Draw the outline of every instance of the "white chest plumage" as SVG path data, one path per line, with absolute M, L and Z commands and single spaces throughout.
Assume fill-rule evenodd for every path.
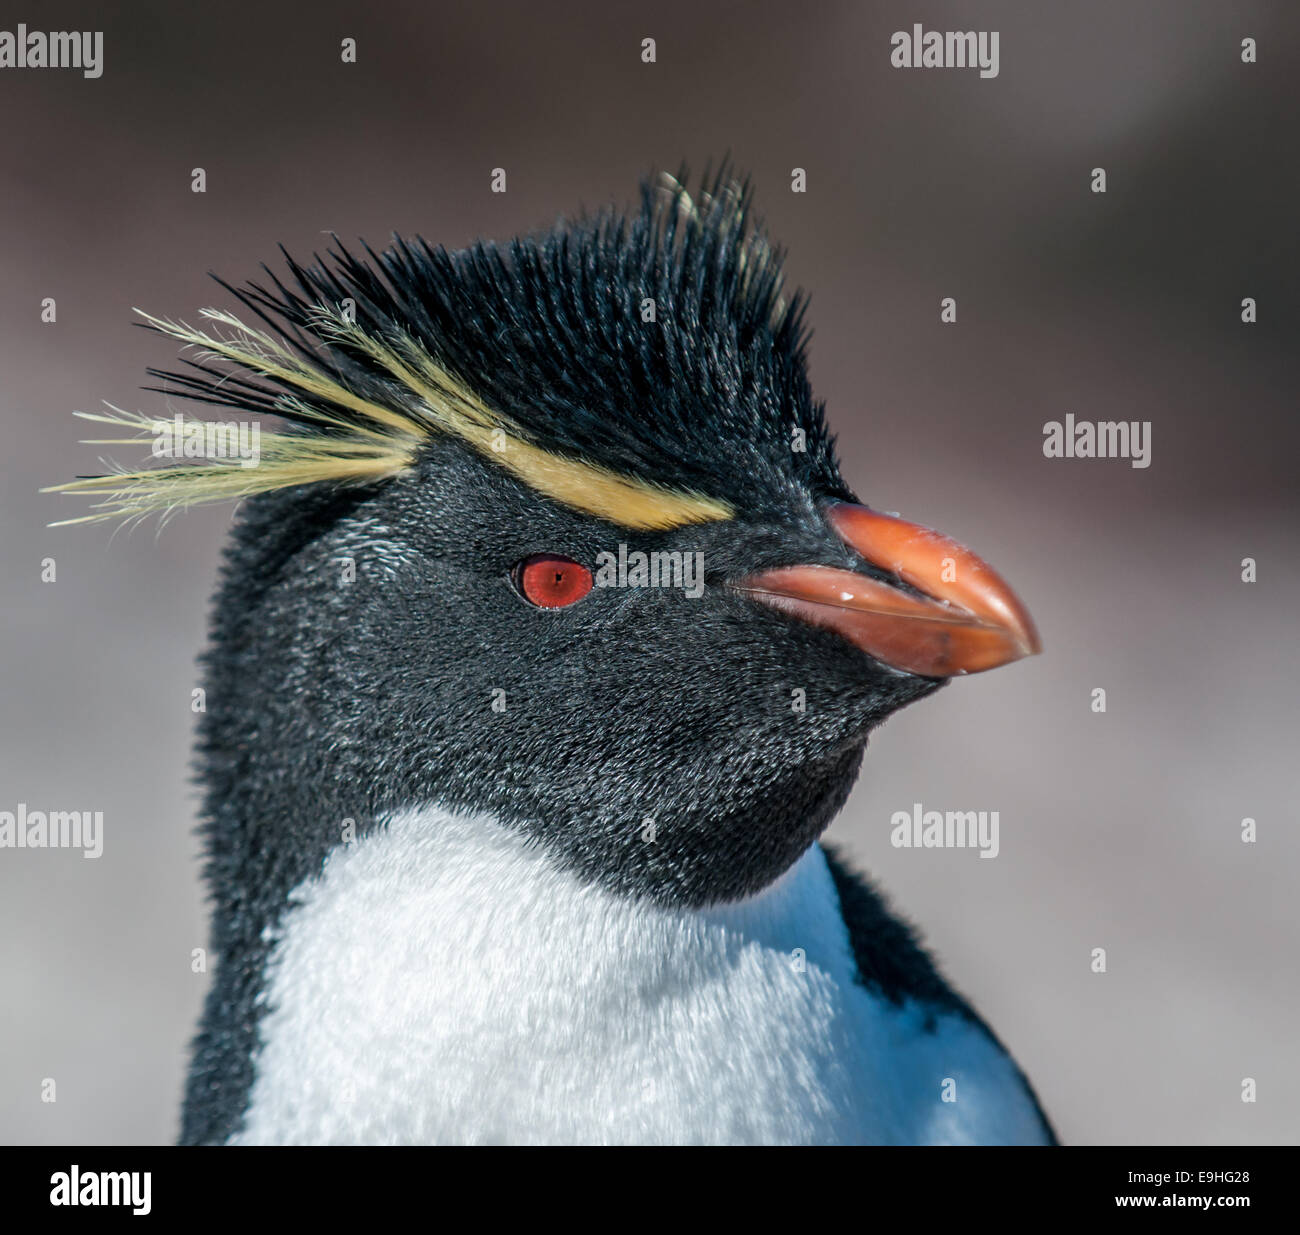
M 1040 1141 L 1042 1129 L 1009 1060 L 985 1035 L 960 1017 L 946 1017 L 928 1034 L 920 1007 L 896 1008 L 857 985 L 848 937 L 824 855 L 815 845 L 778 883 L 746 902 L 701 912 L 672 911 L 611 896 L 557 869 L 542 851 L 491 821 L 427 809 L 397 816 L 383 829 L 331 856 L 321 877 L 299 888 L 285 918 L 268 976 L 261 1051 L 239 1143 L 971 1143 Z

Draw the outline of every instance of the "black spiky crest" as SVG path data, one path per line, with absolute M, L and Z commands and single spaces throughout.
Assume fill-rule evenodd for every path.
M 270 438 L 271 466 L 242 473 L 222 464 L 155 469 L 58 487 L 109 496 L 97 518 L 136 513 L 305 483 L 372 483 L 411 464 L 430 433 L 461 430 L 483 449 L 488 429 L 501 428 L 525 449 L 594 467 L 600 476 L 684 499 L 664 512 L 659 525 L 719 518 L 762 505 L 774 486 L 792 482 L 819 495 L 845 495 L 821 407 L 813 403 L 806 373 L 805 298 L 782 296 L 782 253 L 770 246 L 752 216 L 752 191 L 723 165 L 691 198 L 683 174 L 643 182 L 640 211 L 629 217 L 608 209 L 502 245 L 482 241 L 457 253 L 399 237 L 381 253 L 364 244 L 359 257 L 339 242 L 305 266 L 283 251 L 289 274 L 238 287 L 216 279 L 269 328 L 269 334 L 212 309 L 204 315 L 235 332 L 228 337 L 149 317 L 149 326 L 203 350 L 180 371 L 149 369 L 160 390 L 212 405 L 288 420 L 299 432 Z M 92 417 L 145 432 L 149 424 L 143 416 Z M 577 472 L 560 495 L 565 501 L 589 479 Z M 622 500 L 618 491 L 595 504 L 597 514 Z

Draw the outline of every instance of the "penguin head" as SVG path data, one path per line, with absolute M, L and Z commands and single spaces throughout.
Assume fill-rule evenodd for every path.
M 783 295 L 780 257 L 751 222 L 750 194 L 721 172 L 692 199 L 678 179 L 645 186 L 639 213 L 585 217 L 532 237 L 450 253 L 418 242 L 356 256 L 344 249 L 233 292 L 262 325 L 212 310 L 207 331 L 151 317 L 150 325 L 199 349 L 187 372 L 158 374 L 166 390 L 287 424 L 262 436 L 257 466 L 220 458 L 72 483 L 105 499 L 95 516 L 133 514 L 220 497 L 243 497 L 214 618 L 203 741 L 212 828 L 243 827 L 269 795 L 284 803 L 261 828 L 274 852 L 280 825 L 300 852 L 328 852 L 345 817 L 369 821 L 426 804 L 487 816 L 521 832 L 585 880 L 631 895 L 695 906 L 737 899 L 773 883 L 819 835 L 849 793 L 871 728 L 955 675 L 990 668 L 1039 650 L 1031 619 L 989 566 L 950 539 L 864 505 L 842 479 L 823 411 L 808 386 L 803 297 Z M 101 418 L 148 434 L 156 425 L 118 412 Z

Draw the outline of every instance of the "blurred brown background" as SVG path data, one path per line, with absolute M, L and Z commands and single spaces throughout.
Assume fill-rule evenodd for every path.
M 1048 645 L 1045 656 L 953 687 L 891 721 L 873 742 L 859 789 L 832 831 L 927 934 L 948 970 L 1022 1060 L 1065 1140 L 1076 1142 L 1295 1142 L 1300 1120 L 1295 698 L 1297 660 L 1296 169 L 1300 10 L 1287 3 L 817 3 L 692 3 L 653 4 L 131 6 L 129 13 L 44 3 L 32 29 L 104 29 L 105 73 L 0 70 L 0 363 L 4 431 L 0 808 L 103 810 L 106 850 L 97 862 L 68 851 L 0 851 L 0 1141 L 163 1141 L 175 1136 L 180 1081 L 205 979 L 190 972 L 190 950 L 206 942 L 188 773 L 191 687 L 228 508 L 207 509 L 114 536 L 107 527 L 46 529 L 83 506 L 36 488 L 96 468 L 72 409 L 166 409 L 163 396 L 138 393 L 146 365 L 171 362 L 172 344 L 131 327 L 133 305 L 184 318 L 227 297 L 204 272 L 245 279 L 283 243 L 299 255 L 325 243 L 324 230 L 381 243 L 395 229 L 452 246 L 540 226 L 580 206 L 631 202 L 642 174 L 730 153 L 754 178 L 771 233 L 790 250 L 789 277 L 813 292 L 813 380 L 841 436 L 846 474 L 869 503 L 944 529 L 989 556 L 1031 606 Z M 1002 855 L 891 849 L 888 816 L 919 801 L 929 808 L 999 810 Z M 890 68 L 890 34 L 919 21 L 928 29 L 1000 31 L 1000 76 Z M 1152 422 L 1153 465 L 1043 458 L 1041 427 L 1067 415 Z M 508 169 L 508 193 L 489 193 L 491 168 Z M 939 323 L 943 296 L 958 300 L 958 324 Z M 1242 297 L 1257 298 L 1259 324 L 1240 322 Z M 1107 948 L 1108 973 L 1089 972 L 1092 948 Z M 358 64 L 340 63 L 342 38 L 357 39 Z M 640 63 L 641 38 L 657 39 L 657 64 Z M 1089 191 L 1091 168 L 1107 169 L 1106 195 Z M 1244 816 L 1258 819 L 1258 843 L 1240 842 Z M 1258 559 L 1258 583 L 1239 581 L 1245 556 Z M 808 193 L 790 193 L 794 166 L 807 169 Z M 1258 40 L 1258 64 L 1240 62 L 1245 36 Z M 40 322 L 42 298 L 57 299 L 57 324 Z M 1109 692 L 1104 716 L 1089 710 L 1094 686 Z M 207 194 L 190 192 L 193 167 L 207 170 Z M 1242 1078 L 1257 1080 L 1258 1102 L 1240 1101 Z M 57 559 L 57 583 L 40 581 L 44 557 Z

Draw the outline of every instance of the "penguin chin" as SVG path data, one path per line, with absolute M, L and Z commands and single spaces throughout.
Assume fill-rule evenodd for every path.
M 865 735 L 826 758 L 796 766 L 755 793 L 694 803 L 688 809 L 659 815 L 652 840 L 620 824 L 616 829 L 591 826 L 536 838 L 583 881 L 615 893 L 670 908 L 695 910 L 747 900 L 773 884 L 807 852 L 843 805 L 857 777 L 866 744 Z
M 868 739 L 864 733 L 819 761 L 801 766 L 773 787 L 761 802 L 751 801 L 728 815 L 718 829 L 716 841 L 722 850 L 748 845 L 745 860 L 734 865 L 722 879 L 720 870 L 708 871 L 710 895 L 699 902 L 730 903 L 756 895 L 780 879 L 815 843 L 843 807 L 859 775 Z
M 865 733 L 816 763 L 802 766 L 771 795 L 761 811 L 753 807 L 732 817 L 742 829 L 760 827 L 766 843 L 756 846 L 750 861 L 738 872 L 739 878 L 727 893 L 715 896 L 720 903 L 742 900 L 758 894 L 780 879 L 816 842 L 843 807 L 860 773 L 867 743 Z
M 879 668 L 876 674 L 845 689 L 836 707 L 801 717 L 803 739 L 793 752 L 783 745 L 789 722 L 755 731 L 734 758 L 725 757 L 700 766 L 655 764 L 659 771 L 648 776 L 643 769 L 653 760 L 623 767 L 619 795 L 599 803 L 591 793 L 562 802 L 516 801 L 496 811 L 551 854 L 554 860 L 594 887 L 668 907 L 697 909 L 742 901 L 768 888 L 808 852 L 846 802 L 859 773 L 871 732 L 896 710 L 938 690 L 945 682 Z M 741 755 L 765 750 L 769 755 L 756 766 Z
M 893 713 L 938 691 L 947 681 L 884 669 L 884 678 L 874 681 L 864 705 L 842 735 L 815 756 L 791 767 L 753 796 L 716 803 L 706 849 L 714 856 L 704 861 L 691 860 L 681 868 L 681 878 L 671 885 L 669 899 L 697 908 L 745 900 L 765 890 L 783 876 L 821 836 L 845 804 L 860 774 L 871 733 Z

